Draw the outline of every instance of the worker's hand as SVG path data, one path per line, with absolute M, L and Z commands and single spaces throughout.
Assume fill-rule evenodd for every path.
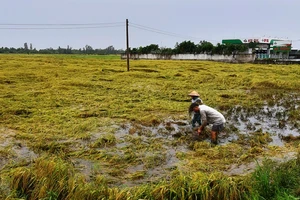
M 202 129 L 198 128 L 197 132 L 200 137 L 201 131 L 201 130 Z

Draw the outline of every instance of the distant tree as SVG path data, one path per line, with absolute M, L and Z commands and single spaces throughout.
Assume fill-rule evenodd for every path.
M 106 49 L 106 50 L 111 52 L 115 50 L 115 48 L 111 45 L 110 47 L 109 45 Z
M 92 47 L 93 46 L 87 45 L 86 44 L 85 49 L 86 54 L 93 54 L 93 50 L 94 51 Z
M 24 50 L 27 51 L 28 51 L 28 44 L 26 43 L 24 43 Z
M 104 54 L 114 54 L 112 53 L 116 50 L 115 49 L 112 45 L 110 46 L 109 46 L 105 49 L 104 50 Z
M 213 54 L 217 54 L 221 55 L 224 54 L 224 51 L 226 47 L 224 44 L 217 43 L 217 44 L 213 49 Z
M 31 52 L 34 54 L 38 53 L 38 52 L 36 48 L 34 48 Z
M 249 48 L 253 49 L 257 47 L 257 43 L 255 42 L 251 42 L 248 44 Z
M 243 53 L 247 51 L 248 49 L 248 47 L 246 45 L 242 44 L 238 45 L 237 46 L 237 50 L 239 53 Z
M 139 52 L 137 48 L 132 48 L 130 51 L 130 53 L 134 54 L 138 54 Z
M 174 53 L 174 50 L 171 48 L 161 48 L 161 54 L 163 54 L 170 55 Z
M 67 44 L 66 54 L 72 54 L 72 47 L 71 47 L 68 45 Z
M 180 43 L 176 42 L 174 48 L 175 49 L 173 50 L 178 49 L 179 44 Z
M 140 47 L 139 50 L 139 52 L 143 54 L 156 53 L 158 53 L 160 51 L 159 47 L 160 46 L 156 44 L 152 44 L 144 47 Z
M 58 52 L 58 54 L 63 54 L 63 51 L 61 47 L 59 46 L 57 50 Z
M 196 53 L 196 46 L 193 42 L 189 41 L 183 41 L 182 43 L 178 44 L 176 44 L 175 48 L 175 52 L 179 54 L 192 53 L 192 54 Z
M 160 50 L 159 45 L 155 44 L 150 44 L 152 45 L 146 46 L 147 52 L 152 53 L 160 53 Z
M 205 53 L 209 54 L 207 53 L 212 53 L 212 52 L 214 48 L 213 44 L 207 41 L 203 40 L 204 41 L 200 41 L 199 45 L 198 43 L 198 48 L 201 49 L 201 53 Z
M 224 54 L 228 55 L 235 54 L 236 48 L 237 47 L 233 44 L 225 44 Z
M 142 46 L 137 49 L 138 48 L 134 48 L 129 52 L 131 53 L 135 53 L 133 52 L 140 54 L 145 54 L 156 53 L 160 53 L 160 50 L 158 45 L 156 44 L 153 44 L 143 47 Z
M 10 48 L 4 47 L 0 48 L 0 53 L 20 53 L 18 54 L 25 53 L 45 54 L 120 54 L 126 52 L 122 49 L 117 50 L 112 46 L 110 46 L 105 49 L 94 49 L 89 45 L 87 45 L 83 48 L 78 49 L 74 49 L 68 45 L 67 44 L 67 48 L 61 48 L 60 45 L 57 49 L 49 48 L 37 50 L 35 48 L 33 49 L 31 42 L 29 49 L 27 43 L 24 43 L 24 47 L 18 48 Z

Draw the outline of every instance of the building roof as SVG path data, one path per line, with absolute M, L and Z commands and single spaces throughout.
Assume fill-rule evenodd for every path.
M 291 40 L 287 40 L 275 38 L 266 38 L 262 37 L 260 38 L 250 38 L 238 39 L 240 38 L 234 39 L 223 39 L 222 42 L 224 44 L 247 44 L 252 42 L 261 44 L 278 45 L 276 44 L 285 45 L 290 45 L 291 47 L 292 42 Z

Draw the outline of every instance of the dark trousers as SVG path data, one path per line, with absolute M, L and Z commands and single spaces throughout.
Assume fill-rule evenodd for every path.
M 201 118 L 200 113 L 194 113 L 192 120 L 192 126 L 195 127 L 196 125 L 197 122 L 200 127 L 201 123 Z

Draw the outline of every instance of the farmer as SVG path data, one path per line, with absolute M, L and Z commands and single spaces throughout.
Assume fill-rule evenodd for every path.
M 189 112 L 192 118 L 192 126 L 193 128 L 196 127 L 196 123 L 198 123 L 199 127 L 201 124 L 201 120 L 200 113 L 198 112 L 196 113 L 192 111 Z M 188 94 L 191 98 L 192 103 L 198 103 L 199 105 L 203 104 L 203 102 L 200 98 L 200 96 L 196 91 L 192 91 L 192 92 Z
M 214 109 L 206 105 L 200 105 L 196 103 L 192 103 L 189 108 L 190 113 L 192 111 L 196 113 L 200 113 L 202 122 L 201 126 L 200 127 L 199 126 L 197 132 L 199 136 L 201 133 L 208 124 L 212 124 L 211 133 L 211 141 L 213 144 L 217 144 L 217 136 L 221 130 L 223 130 L 226 121 L 224 117 L 221 113 Z

